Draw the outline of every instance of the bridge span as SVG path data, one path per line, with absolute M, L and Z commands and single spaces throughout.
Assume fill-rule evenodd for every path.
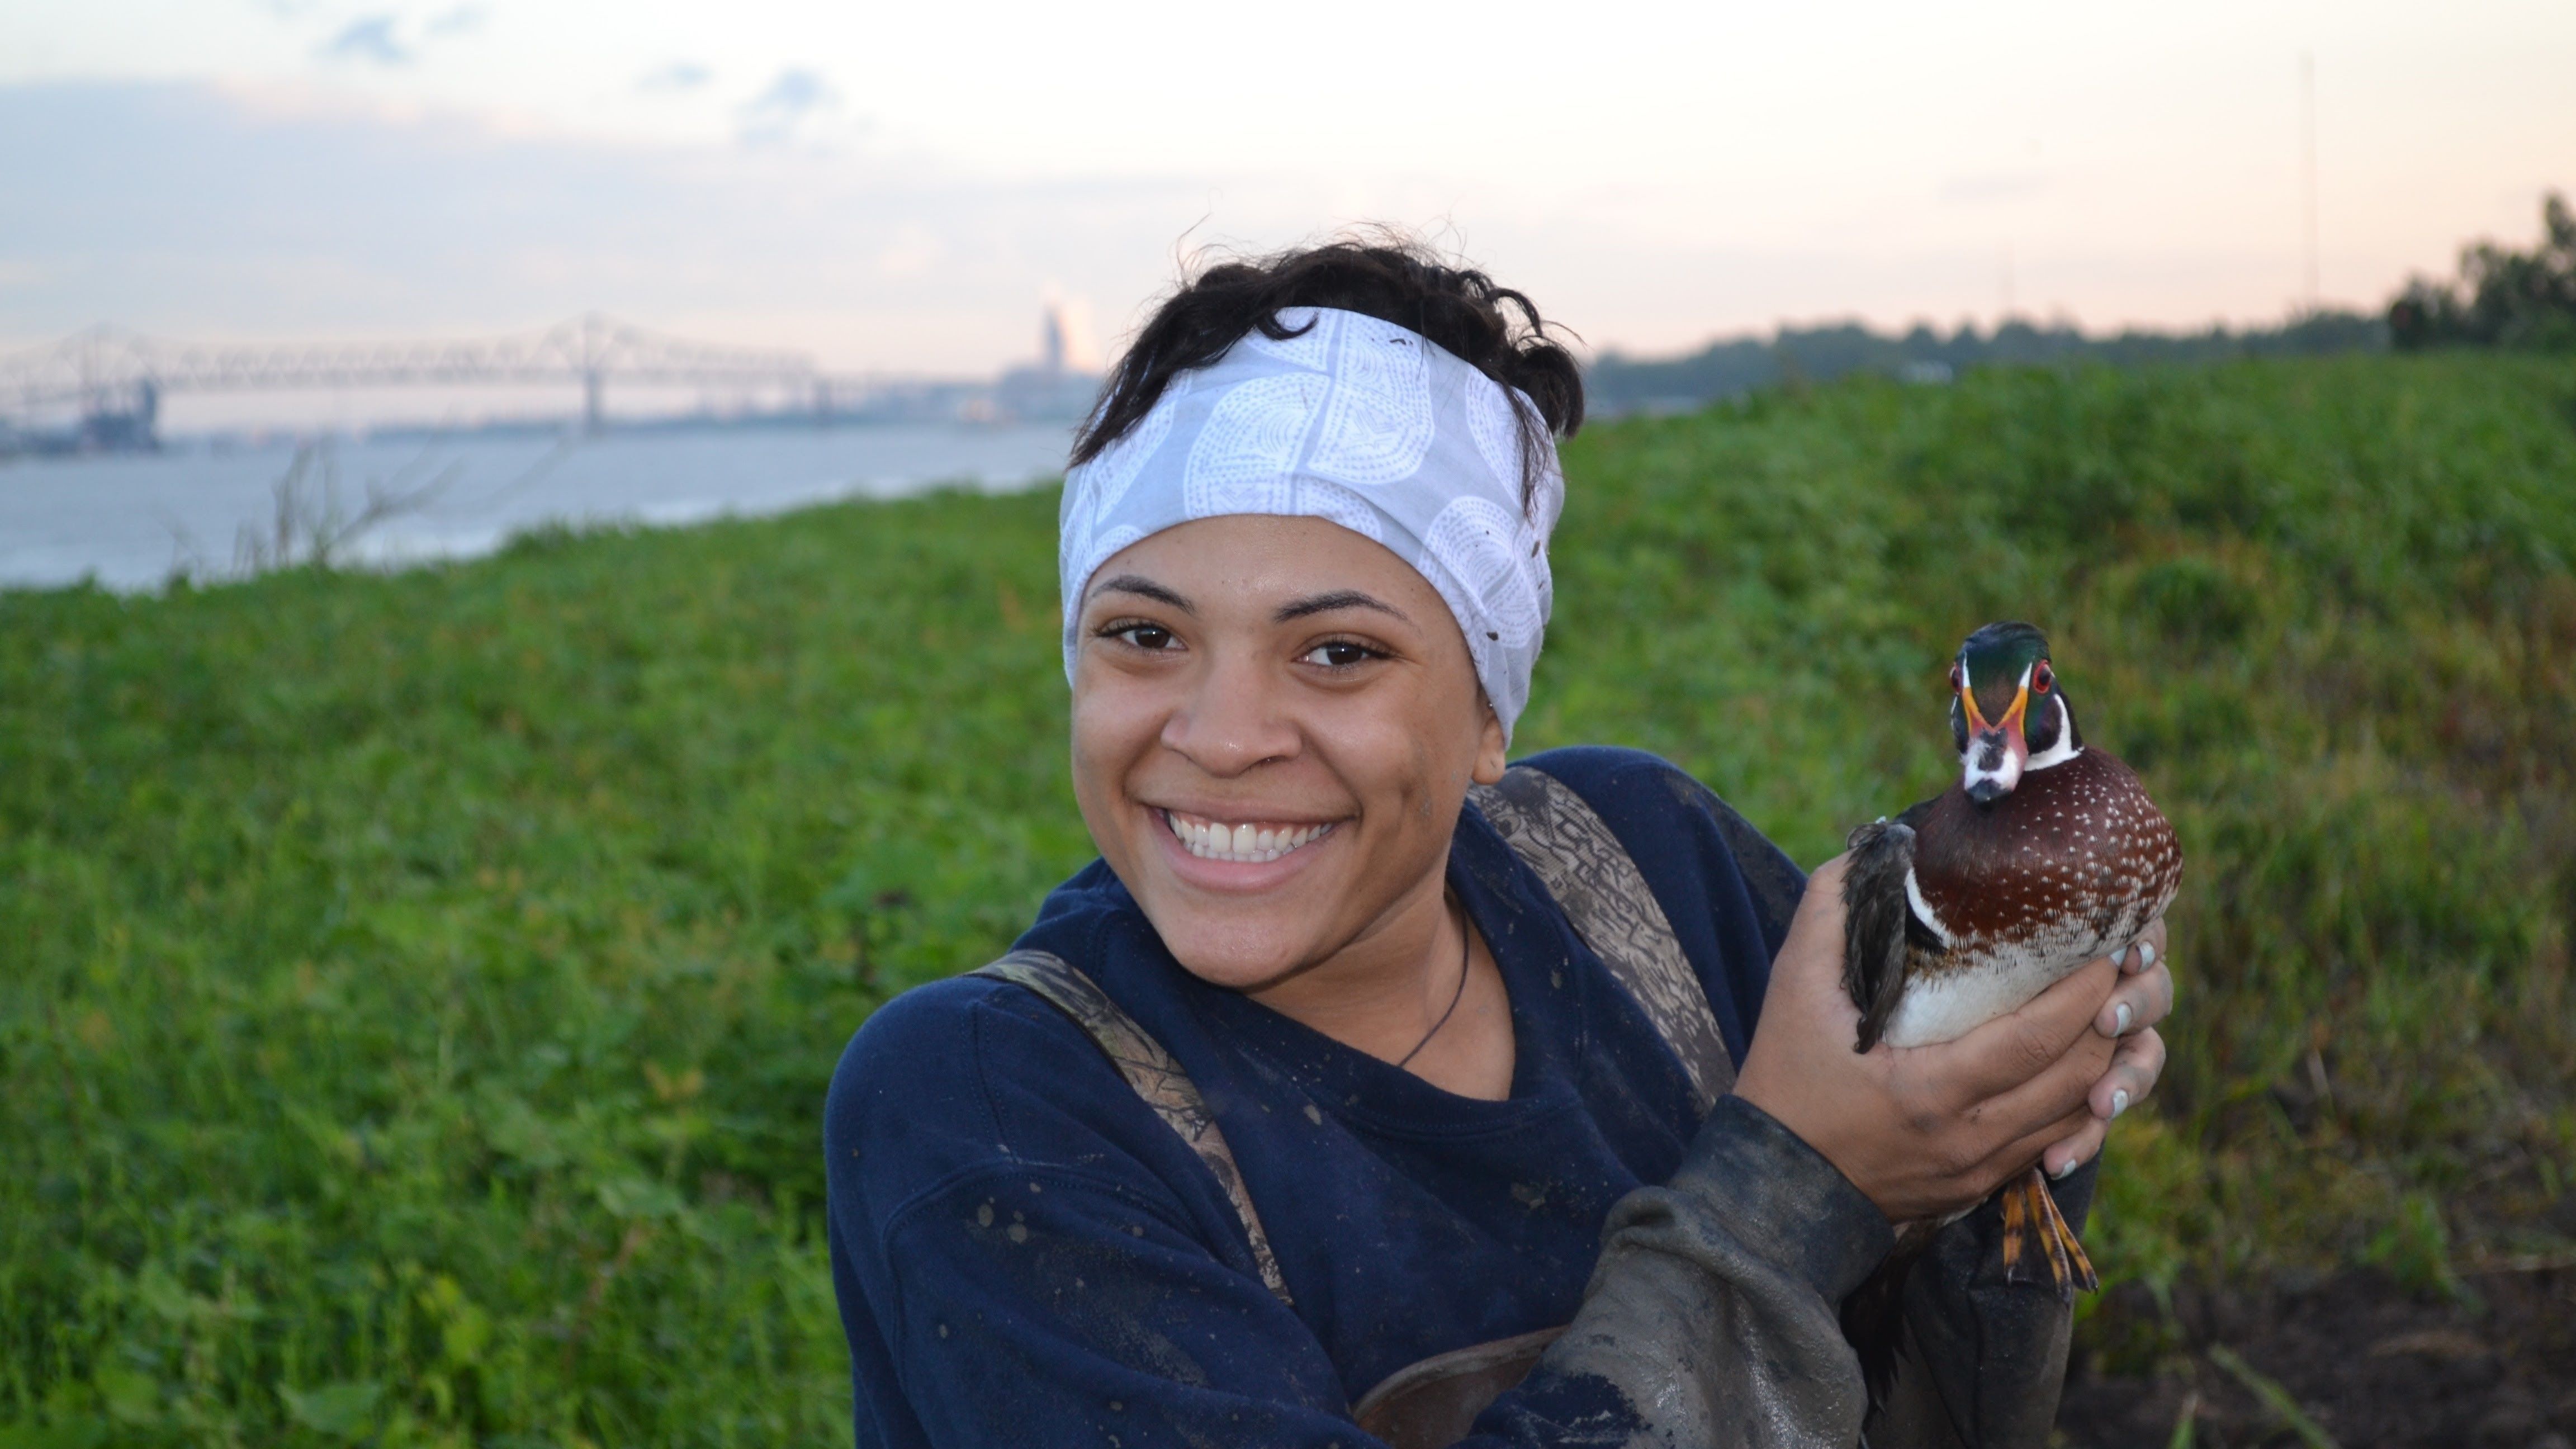
M 67 409 L 77 410 L 83 435 L 101 446 L 150 446 L 160 400 L 173 393 L 466 384 L 579 384 L 583 393 L 585 426 L 595 433 L 603 423 L 605 390 L 612 381 L 624 384 L 778 388 L 810 392 L 818 412 L 830 409 L 836 385 L 802 352 L 742 348 L 667 336 L 593 312 L 534 332 L 485 339 L 328 344 L 213 345 L 170 342 L 101 326 L 44 347 L 0 358 L 0 426 Z M 863 380 L 839 381 L 844 392 Z

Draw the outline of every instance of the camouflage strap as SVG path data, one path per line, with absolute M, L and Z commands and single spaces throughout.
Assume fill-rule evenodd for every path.
M 1733 1085 L 1735 1070 L 1702 982 L 1684 955 L 1668 920 L 1633 860 L 1604 821 L 1574 790 L 1543 771 L 1522 765 L 1508 770 L 1498 785 L 1473 787 L 1469 797 L 1510 846 L 1540 877 L 1584 942 L 1600 957 L 1681 1062 L 1691 1082 L 1696 1109 L 1703 1114 Z
M 1228 1145 L 1209 1107 L 1178 1061 L 1084 973 L 1050 952 L 1016 951 L 971 973 L 1016 983 L 1032 991 L 1059 1010 L 1093 1040 L 1139 1096 L 1192 1149 L 1217 1180 L 1242 1223 L 1261 1282 L 1284 1304 L 1294 1305 L 1264 1227 Z

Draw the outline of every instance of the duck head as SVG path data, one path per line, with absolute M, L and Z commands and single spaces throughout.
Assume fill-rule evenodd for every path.
M 2044 769 L 2071 758 L 2083 749 L 2072 711 L 2054 673 L 2045 636 L 2030 624 L 2009 621 L 1989 624 L 1967 638 L 1953 663 L 1950 679 L 1954 697 L 1950 712 L 1952 730 L 1962 763 L 1962 789 L 1977 805 L 1989 804 L 2014 790 L 2027 770 Z

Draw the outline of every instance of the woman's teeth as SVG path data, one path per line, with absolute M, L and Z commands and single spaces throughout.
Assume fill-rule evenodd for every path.
M 1331 832 L 1333 824 L 1301 826 L 1264 826 L 1193 820 L 1166 810 L 1165 818 L 1174 835 L 1192 855 L 1205 859 L 1234 862 L 1259 863 L 1275 860 Z

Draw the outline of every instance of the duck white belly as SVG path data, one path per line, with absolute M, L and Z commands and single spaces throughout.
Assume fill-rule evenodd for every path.
M 2069 913 L 2047 922 L 2019 942 L 1968 947 L 1934 919 L 1910 869 L 1907 876 L 1909 905 L 1934 934 L 1953 943 L 1944 954 L 1912 952 L 1902 992 L 1882 1037 L 1898 1048 L 1950 1041 L 1993 1019 L 2016 1010 L 2088 962 L 2134 942 L 2169 896 L 2131 898 L 2107 920 Z
M 1985 1023 L 2021 1007 L 2080 964 L 2083 958 L 2061 965 L 2027 953 L 1994 956 L 1967 969 L 1910 977 L 1882 1037 L 1897 1048 L 1951 1041 Z

